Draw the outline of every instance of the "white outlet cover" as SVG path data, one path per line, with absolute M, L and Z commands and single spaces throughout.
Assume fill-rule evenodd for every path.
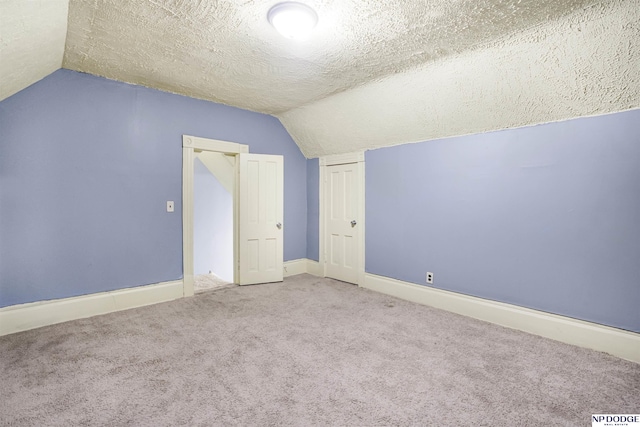
M 167 212 L 174 212 L 174 202 L 172 201 L 167 201 Z
M 433 273 L 429 272 L 427 272 L 426 277 L 426 282 L 430 284 L 434 283 L 433 282 Z

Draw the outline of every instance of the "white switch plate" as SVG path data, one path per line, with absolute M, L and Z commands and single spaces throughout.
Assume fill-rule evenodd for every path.
M 174 201 L 167 201 L 167 212 L 174 212 Z

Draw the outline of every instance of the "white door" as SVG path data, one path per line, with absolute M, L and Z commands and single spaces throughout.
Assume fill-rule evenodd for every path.
M 359 207 L 360 197 L 360 163 L 351 163 L 330 166 L 326 167 L 325 198 L 325 218 L 326 224 L 325 233 L 326 263 L 325 276 L 351 283 L 358 283 L 360 231 L 361 225 L 357 223 L 360 217 Z
M 239 285 L 283 281 L 283 156 L 240 153 L 239 158 L 239 249 L 240 274 Z

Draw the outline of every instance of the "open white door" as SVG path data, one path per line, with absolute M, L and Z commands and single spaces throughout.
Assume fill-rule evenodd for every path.
M 283 281 L 283 156 L 240 153 L 239 158 L 239 251 L 240 273 L 239 284 L 244 285 Z

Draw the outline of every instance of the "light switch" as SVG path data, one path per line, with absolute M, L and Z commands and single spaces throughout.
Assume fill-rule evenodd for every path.
M 174 212 L 174 201 L 167 201 L 167 212 Z

